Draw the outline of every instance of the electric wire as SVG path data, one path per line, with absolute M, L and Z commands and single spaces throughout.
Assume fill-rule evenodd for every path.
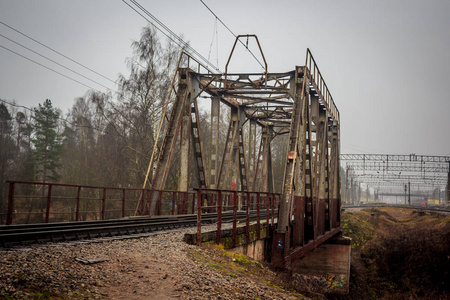
M 17 53 L 17 52 L 10 49 L 1 45 L 0 44 L 0 48 L 2 48 L 14 54 L 23 58 L 40 66 L 57 74 L 75 82 L 86 87 L 91 90 L 99 93 L 103 93 L 103 92 L 93 87 L 83 83 L 73 78 L 53 69 L 38 62 L 21 54 Z M 107 91 L 118 95 L 121 96 L 122 94 L 114 90 L 107 88 Z M 106 101 L 111 104 L 112 108 L 117 111 L 117 110 L 113 102 L 109 100 Z
M 237 37 L 237 35 L 221 20 L 206 4 L 203 0 L 200 0 L 200 1 L 215 17 L 236 39 Z M 259 64 L 264 70 L 265 68 L 264 66 L 260 61 L 253 53 L 248 47 L 248 42 L 247 45 L 245 44 L 240 40 L 239 41 L 249 52 L 253 57 Z
M 152 21 L 141 13 L 134 7 L 128 3 L 124 0 L 121 1 L 124 3 L 137 13 L 148 22 L 153 25 L 157 29 L 176 44 L 182 49 L 185 49 L 192 54 L 195 54 L 195 56 L 208 65 L 218 72 L 221 73 L 220 69 L 209 61 L 182 39 L 172 31 L 165 25 L 149 12 L 141 5 L 135 0 L 130 0 L 134 5 L 146 15 L 154 21 Z M 206 65 L 205 67 L 210 71 L 211 71 Z M 158 24 L 156 26 L 155 22 Z M 167 33 L 163 31 L 167 31 Z
M 80 81 L 73 78 L 53 69 L 34 60 L 8 48 L 0 45 L 0 47 L 10 52 L 27 60 L 36 64 L 57 74 L 73 81 L 88 88 L 93 91 L 100 93 L 104 93 L 103 92 L 89 85 L 85 84 Z M 11 41 L 25 48 L 26 48 L 30 51 L 35 53 L 65 68 L 85 78 L 98 84 L 97 82 L 62 65 L 53 61 L 50 59 L 41 55 L 38 53 L 8 38 Z M 115 90 L 109 88 L 101 84 L 99 84 L 107 89 L 107 92 L 110 92 L 118 96 L 126 99 L 131 100 L 131 98 L 125 96 L 121 93 Z M 118 111 L 114 104 L 111 100 L 107 99 L 107 101 L 115 111 Z M 62 52 L 60 55 L 65 56 Z M 41 42 L 35 41 L 39 44 Z M 112 83 L 116 84 L 113 80 Z M 126 118 L 121 114 L 122 117 Z
M 59 63 L 29 48 L 5 36 L 1 34 L 0 35 L 0 36 L 8 40 L 17 45 L 26 49 L 31 52 L 35 53 L 35 54 L 48 60 L 67 70 L 68 70 L 86 79 L 103 87 L 107 89 L 111 89 L 110 88 L 94 80 L 87 77 L 82 74 Z
M 0 24 L 1 24 L 22 35 L 42 46 L 65 58 L 86 69 L 106 79 L 115 84 L 116 82 L 105 76 L 82 64 L 78 62 L 64 54 L 50 47 L 35 39 L 24 33 L 1 21 L 0 20 Z M 0 45 L 0 47 L 34 63 L 39 65 L 64 77 L 82 85 L 96 92 L 103 93 L 100 91 L 75 79 L 65 75 L 53 69 L 35 61 L 10 49 Z M 55 62 L 56 64 L 57 64 L 83 77 L 104 87 L 109 91 L 117 95 L 121 96 L 122 94 L 99 83 L 91 79 L 60 64 Z M 33 52 L 49 60 L 54 62 L 54 61 L 48 58 L 43 56 L 36 52 L 8 38 L 7 39 L 27 49 L 32 52 Z M 114 104 L 108 100 L 108 101 L 113 107 L 115 110 Z
M 73 78 L 55 70 L 40 63 L 36 61 L 18 53 L 8 48 L 1 45 L 0 46 L 0 47 L 10 52 L 36 64 L 51 71 L 60 75 L 64 77 L 82 85 L 88 88 L 93 90 L 98 91 L 98 90 L 77 80 Z
M 215 36 L 216 38 L 217 23 L 217 19 L 216 17 L 213 33 L 213 37 L 211 41 L 208 55 L 208 60 L 210 60 L 210 54 L 211 56 L 212 47 L 214 42 Z
M 113 89 L 108 88 L 108 87 L 93 80 L 88 77 L 81 74 L 37 52 L 5 36 L 0 34 L 4 38 L 44 58 L 70 71 L 107 89 L 107 92 L 110 92 L 126 99 L 131 100 L 131 98 L 125 96 L 121 93 Z M 103 93 L 103 92 L 89 85 L 82 83 L 82 82 L 64 74 L 34 60 L 19 53 L 4 46 L 0 45 L 0 47 L 14 54 L 23 58 L 40 66 L 57 74 L 75 82 L 86 87 L 94 92 Z M 27 35 L 0 21 L 0 25 L 1 24 L 15 31 L 37 43 L 54 52 L 65 58 L 102 77 L 110 81 L 115 84 L 117 84 L 116 82 L 89 68 L 61 53 L 32 38 Z M 111 100 L 107 99 L 106 100 L 112 107 L 116 111 L 118 111 L 114 104 Z M 63 119 L 62 120 L 70 123 L 70 121 Z M 101 130 L 91 127 L 91 128 L 99 131 Z M 8 103 L 3 100 L 3 102 Z M 9 103 L 10 105 L 14 104 Z M 104 133 L 106 132 L 100 131 Z M 74 125 L 73 123 L 70 124 Z
M 178 40 L 187 48 L 193 53 L 207 64 L 215 69 L 220 72 L 220 71 L 217 66 L 214 65 L 191 46 L 182 39 L 163 23 L 158 19 L 154 16 L 147 10 L 135 0 L 131 0 L 131 2 L 137 6 L 139 8 L 151 18 Z
M 111 82 L 115 84 L 116 82 L 113 80 L 107 77 L 88 67 L 82 64 L 71 58 L 56 50 L 51 47 L 46 45 L 41 42 L 40 42 L 26 34 L 1 21 L 0 20 L 0 24 L 1 24 L 7 27 L 25 37 L 33 41 L 59 55 L 86 69 L 98 75 Z

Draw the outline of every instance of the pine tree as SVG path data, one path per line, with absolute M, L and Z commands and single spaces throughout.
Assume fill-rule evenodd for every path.
M 6 177 L 10 169 L 11 171 L 11 163 L 14 156 L 15 147 L 14 142 L 11 136 L 12 130 L 12 118 L 8 109 L 3 103 L 0 103 L 0 211 L 3 212 L 5 211 L 7 195 L 7 186 L 5 182 L 8 178 Z
M 58 121 L 60 114 L 58 110 L 52 107 L 52 102 L 48 99 L 42 104 L 44 105 L 39 104 L 39 107 L 34 109 L 34 137 L 32 140 L 34 147 L 33 154 L 36 167 L 36 178 L 45 182 L 50 181 L 57 181 L 59 178 L 58 170 L 60 166 L 60 157 L 63 149 L 62 145 L 61 136 L 57 131 L 58 125 Z

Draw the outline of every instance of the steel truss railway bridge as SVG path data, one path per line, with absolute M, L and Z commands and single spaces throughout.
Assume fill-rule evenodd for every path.
M 366 191 L 365 199 L 369 199 L 369 188 L 374 189 L 374 198 L 385 196 L 403 197 L 404 204 L 411 204 L 411 197 L 417 197 L 422 202 L 427 198 L 439 202 L 434 204 L 449 205 L 450 197 L 450 156 L 438 156 L 418 155 L 414 154 L 404 155 L 364 154 L 342 154 L 341 157 L 346 173 L 344 186 L 342 190 L 345 202 L 354 204 L 361 201 L 361 185 L 365 185 Z
M 289 267 L 290 263 L 341 232 L 340 207 L 340 116 L 330 92 L 309 49 L 307 50 L 305 64 L 285 73 L 270 73 L 262 51 L 265 68 L 263 73 L 230 73 L 228 68 L 236 43 L 242 38 L 253 38 L 259 44 L 256 35 L 237 36 L 223 75 L 214 73 L 190 56 L 183 53 L 179 61 L 164 109 L 156 140 L 160 141 L 154 147 L 143 189 L 109 188 L 45 184 L 41 196 L 44 205 L 42 209 L 46 222 L 66 212 L 75 221 L 87 217 L 91 208 L 82 208 L 87 199 L 98 202 L 97 211 L 101 211 L 97 218 L 105 219 L 111 216 L 144 215 L 202 213 L 218 213 L 218 219 L 224 210 L 254 210 L 267 209 L 267 227 L 272 234 L 271 264 L 276 267 Z M 281 136 L 285 136 L 284 171 L 283 178 L 274 179 L 272 147 L 275 142 L 282 141 Z M 6 223 L 11 224 L 19 214 L 17 210 L 19 201 L 26 202 L 14 190 L 18 185 L 27 183 L 11 182 L 9 205 Z M 203 134 L 199 108 L 210 110 L 209 132 Z M 175 184 L 171 182 L 172 191 L 168 191 L 168 176 L 174 173 L 178 174 Z M 72 210 L 67 211 L 63 201 L 71 198 Z M 269 211 L 277 213 L 269 228 Z M 228 120 L 228 128 L 221 128 L 220 120 Z M 66 190 L 66 196 L 57 196 L 64 192 L 57 190 Z

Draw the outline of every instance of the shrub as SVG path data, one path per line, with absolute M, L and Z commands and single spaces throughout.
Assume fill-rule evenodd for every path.
M 411 226 L 398 226 L 392 227 L 386 232 L 369 241 L 363 249 L 362 254 L 366 261 L 372 268 L 370 271 L 379 278 L 373 283 L 374 287 L 378 290 L 394 289 L 398 292 L 411 293 L 418 296 L 429 295 L 431 290 L 440 294 L 445 294 L 450 291 L 450 221 L 445 221 L 439 224 L 427 222 L 418 223 Z

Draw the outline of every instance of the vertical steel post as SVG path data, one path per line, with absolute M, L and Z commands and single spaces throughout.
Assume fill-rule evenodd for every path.
M 340 128 L 338 123 L 335 127 L 336 127 L 337 144 L 336 146 L 337 150 L 336 159 L 336 167 L 337 165 L 336 174 L 337 178 L 336 179 L 336 193 L 337 197 L 336 204 L 336 226 L 340 226 L 341 224 L 341 183 L 340 174 L 341 176 L 340 167 Z
M 248 243 L 250 239 L 250 214 L 249 210 L 250 202 L 250 192 L 247 191 L 246 194 L 246 242 Z
M 273 126 L 267 126 L 263 128 L 262 135 L 262 147 L 263 147 L 261 172 L 260 179 L 260 186 L 262 186 L 262 191 L 270 193 L 274 192 L 273 175 L 272 161 L 271 150 L 271 141 L 273 137 Z
M 359 182 L 358 185 L 358 205 L 362 204 L 361 203 L 361 182 Z
M 183 214 L 185 210 L 185 197 L 184 192 L 188 191 L 190 176 L 189 172 L 190 160 L 191 134 L 191 102 L 193 101 L 192 97 L 190 93 L 188 93 L 188 97 L 183 105 L 181 117 L 181 133 L 179 151 L 179 166 L 178 191 L 181 192 L 182 199 L 180 207 Z M 201 188 L 201 186 L 198 187 Z
M 161 215 L 162 199 L 162 195 L 163 191 L 159 191 L 158 197 L 157 210 L 157 215 Z
M 411 205 L 411 191 L 410 186 L 411 186 L 409 181 L 408 183 L 408 205 Z
M 252 191 L 253 191 L 254 178 L 255 168 L 256 162 L 255 164 L 256 146 L 256 121 L 252 119 L 250 119 L 249 129 L 248 148 L 249 146 L 248 153 L 248 171 L 249 169 L 248 178 L 248 189 Z
M 141 206 L 141 215 L 144 215 L 145 213 L 144 209 L 145 207 L 145 189 L 143 188 L 141 192 L 140 200 Z M 156 206 L 156 201 L 155 204 Z
M 350 203 L 348 193 L 348 179 L 349 171 L 349 167 L 350 166 L 346 165 L 346 169 L 345 184 L 345 201 L 346 203 Z
M 106 201 L 106 188 L 103 188 L 102 204 L 101 215 L 101 220 L 104 220 L 105 219 L 105 215 Z
M 328 121 L 327 114 L 322 105 L 319 105 L 317 133 L 317 146 L 316 150 L 317 160 L 317 170 L 319 173 L 317 177 L 317 209 L 316 214 L 317 218 L 316 227 L 317 235 L 324 235 L 326 227 L 326 219 L 327 211 L 326 206 L 328 206 L 328 185 L 327 187 L 328 179 L 328 142 Z
M 177 192 L 174 191 L 172 194 L 172 201 L 171 214 L 174 215 L 176 202 L 176 198 Z M 193 208 L 193 212 L 194 214 L 194 210 Z M 195 202 L 194 200 L 193 202 Z
M 265 193 L 266 199 L 266 225 L 267 233 L 269 233 L 269 228 L 270 222 L 269 224 L 270 216 L 270 203 L 269 194 L 267 193 Z M 259 192 L 258 193 L 259 195 Z
M 274 226 L 274 222 L 275 210 L 275 195 L 272 193 L 270 197 L 271 199 L 271 225 Z
M 201 236 L 201 216 L 202 212 L 201 193 L 201 189 L 198 189 L 197 192 L 197 245 L 200 246 L 202 237 Z
M 46 208 L 45 223 L 48 223 L 49 221 L 50 206 L 51 202 L 52 185 L 50 183 L 48 186 L 48 190 L 47 199 Z
M 210 151 L 210 156 L 208 168 L 209 180 L 209 187 L 214 190 L 217 186 L 218 166 L 218 158 L 219 140 L 220 108 L 220 97 L 211 97 L 211 116 L 210 139 L 210 143 L 209 147 Z
M 350 187 L 351 195 L 351 204 L 354 205 L 355 205 L 354 200 L 354 183 L 353 185 L 354 181 L 352 176 L 351 178 L 351 183 Z
M 76 207 L 76 213 L 75 220 L 78 221 L 79 221 L 80 204 L 80 198 L 81 190 L 81 186 L 79 186 L 77 190 Z
M 260 239 L 260 195 L 258 192 L 256 195 L 256 202 L 257 220 L 257 238 Z M 266 233 L 268 236 L 268 231 Z
M 13 220 L 13 216 L 14 198 L 15 183 L 10 181 L 9 185 L 8 203 L 7 214 L 6 225 L 11 225 Z
M 329 180 L 330 184 L 329 189 L 329 196 L 330 198 L 329 203 L 330 225 L 330 229 L 335 228 L 337 221 L 337 215 L 339 214 L 340 208 L 338 205 L 338 199 L 340 195 L 339 183 L 340 179 L 340 173 L 338 142 L 338 137 L 337 126 L 333 122 L 333 120 L 330 120 L 331 136 L 331 148 L 330 167 Z
M 291 83 L 291 86 L 296 86 L 295 93 L 295 101 L 300 101 L 299 112 L 298 112 L 303 119 L 303 122 L 300 122 L 296 135 L 297 143 L 298 143 L 296 149 L 290 153 L 291 157 L 296 155 L 295 162 L 293 184 L 295 188 L 293 192 L 293 199 L 290 210 L 294 216 L 294 221 L 292 225 L 292 242 L 293 246 L 303 245 L 304 239 L 305 207 L 307 176 L 306 167 L 307 159 L 306 155 L 307 143 L 307 123 L 309 120 L 305 117 L 309 114 L 305 113 L 309 106 L 304 89 L 303 81 L 298 78 L 299 74 L 296 74 L 296 81 Z M 296 136 L 292 135 L 291 139 Z
M 124 218 L 126 214 L 125 206 L 126 190 L 127 189 L 122 189 L 122 218 Z
M 148 215 L 150 216 L 151 212 L 150 206 L 151 206 L 151 190 L 147 189 L 147 193 L 145 194 L 147 194 L 146 198 L 147 196 L 145 203 L 146 201 L 146 205 L 145 208 Z M 144 215 L 144 212 L 143 213 Z
M 310 99 L 311 103 L 310 108 L 310 114 L 309 118 L 310 122 L 310 167 L 311 173 L 310 178 L 311 196 L 307 204 L 307 208 L 306 215 L 313 220 L 309 220 L 305 230 L 307 234 L 308 240 L 315 239 L 318 235 L 318 226 L 319 222 L 318 218 L 319 206 L 319 189 L 321 172 L 320 171 L 319 147 L 320 133 L 319 115 L 320 111 L 319 98 L 312 89 L 310 92 Z
M 216 240 L 216 244 L 220 244 L 221 240 L 221 234 L 222 216 L 222 191 L 220 190 L 218 191 L 217 210 L 217 227 Z
M 405 194 L 404 199 L 404 203 L 406 206 L 407 202 L 407 186 L 405 183 L 404 190 Z
M 446 197 L 447 205 L 450 205 L 450 160 L 449 162 L 449 167 L 447 183 L 446 190 Z
M 367 205 L 369 202 L 369 186 L 370 185 L 366 184 L 366 197 Z
M 232 191 L 231 198 L 232 196 L 233 214 L 233 226 L 232 230 L 233 246 L 234 247 L 236 246 L 237 238 L 237 205 L 238 207 L 237 198 L 237 193 L 236 191 Z

